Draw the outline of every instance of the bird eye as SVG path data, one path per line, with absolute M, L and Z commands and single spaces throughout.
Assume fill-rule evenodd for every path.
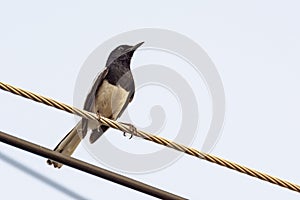
M 125 49 L 123 47 L 119 47 L 118 50 L 123 51 Z

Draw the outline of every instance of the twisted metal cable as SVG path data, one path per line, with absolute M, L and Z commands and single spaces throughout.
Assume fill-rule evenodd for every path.
M 196 157 L 228 168 L 248 175 L 271 183 L 300 193 L 300 186 L 298 185 L 272 176 L 249 168 L 227 160 L 196 150 L 163 138 L 161 137 L 150 134 L 143 131 L 137 130 L 133 131 L 131 127 L 127 125 L 101 116 L 97 116 L 96 114 L 85 111 L 54 100 L 13 86 L 11 85 L 0 82 L 0 89 L 7 91 L 12 93 L 35 101 L 41 103 L 51 106 L 56 108 L 79 116 L 91 120 L 96 120 L 103 124 L 115 129 L 117 129 L 123 132 L 126 132 L 131 134 L 167 147 L 177 150 Z

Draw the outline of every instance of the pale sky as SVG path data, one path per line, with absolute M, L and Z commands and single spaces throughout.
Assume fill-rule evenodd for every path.
M 300 184 L 298 153 L 300 149 L 300 129 L 299 124 L 300 103 L 299 85 L 300 65 L 299 54 L 300 50 L 299 1 L 193 1 L 151 1 L 147 2 L 135 1 L 53 1 L 45 3 L 30 0 L 0 2 L 0 55 L 1 81 L 47 96 L 72 105 L 77 77 L 85 60 L 102 43 L 123 32 L 141 28 L 155 28 L 168 29 L 184 35 L 195 41 L 204 49 L 215 65 L 223 82 L 226 99 L 226 117 L 220 139 L 211 153 L 220 157 L 284 179 L 294 183 Z M 153 199 L 149 196 L 67 167 L 57 170 L 47 165 L 45 159 L 4 144 L 0 142 L 0 183 L 2 199 Z M 80 145 L 74 155 L 75 157 L 182 196 L 192 199 L 300 199 L 297 193 L 190 156 L 185 155 L 172 164 L 162 169 L 147 173 L 127 173 L 98 162 Z M 0 91 L 1 130 L 22 138 L 52 149 L 59 141 L 75 124 L 73 115 Z M 136 103 L 128 107 L 130 116 L 138 126 L 144 126 L 149 121 L 149 107 L 145 108 L 136 104 L 145 94 L 141 92 L 135 98 Z M 203 119 L 200 130 L 191 146 L 200 150 L 204 138 L 201 134 L 208 122 Z M 126 141 L 127 146 L 134 144 L 136 140 L 129 141 L 116 132 L 117 140 Z M 143 151 L 150 151 L 153 144 L 145 141 Z M 136 62 L 143 60 L 141 53 L 136 53 Z M 153 56 L 153 63 L 160 63 L 160 57 Z M 207 99 L 197 101 L 203 108 Z M 166 106 L 166 111 L 172 110 L 172 102 Z M 205 116 L 205 107 L 203 110 L 201 117 Z M 173 135 L 165 135 L 172 140 Z M 167 95 L 162 102 L 169 100 Z M 157 96 L 153 101 L 159 103 Z M 116 133 L 110 129 L 109 134 Z M 133 152 L 134 148 L 127 151 Z

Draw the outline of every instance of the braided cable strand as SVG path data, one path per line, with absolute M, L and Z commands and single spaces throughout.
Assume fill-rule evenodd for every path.
M 201 152 L 195 149 L 191 148 L 185 146 L 163 138 L 158 136 L 153 135 L 140 130 L 132 131 L 129 126 L 124 124 L 101 116 L 97 116 L 96 114 L 85 111 L 54 100 L 13 86 L 11 85 L 0 82 L 0 89 L 7 91 L 12 93 L 35 101 L 68 112 L 90 120 L 96 120 L 103 124 L 115 129 L 117 129 L 123 132 L 127 132 L 134 135 L 142 138 L 168 147 L 185 153 L 190 155 L 228 168 L 248 175 L 277 185 L 300 193 L 300 186 L 298 185 L 272 176 L 249 168 L 215 156 Z

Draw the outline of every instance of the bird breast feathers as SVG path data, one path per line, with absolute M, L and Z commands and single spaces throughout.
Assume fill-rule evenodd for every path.
M 116 86 L 111 84 L 106 80 L 104 80 L 102 84 L 97 93 L 95 100 L 95 106 L 94 111 L 105 117 L 113 119 L 116 119 L 126 102 L 129 94 L 130 93 L 118 85 Z

